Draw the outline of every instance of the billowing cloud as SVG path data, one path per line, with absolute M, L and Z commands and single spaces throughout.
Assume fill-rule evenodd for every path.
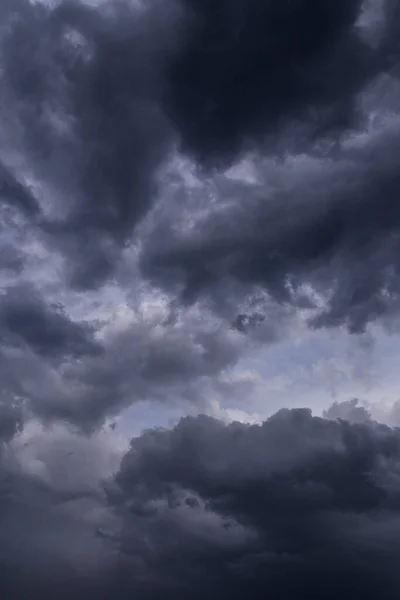
M 330 406 L 328 410 L 324 411 L 324 417 L 331 420 L 342 419 L 354 423 L 364 423 L 370 421 L 371 417 L 366 407 L 360 404 L 359 403 L 358 399 L 351 399 L 351 400 L 339 403 L 335 402 Z
M 255 181 L 242 174 L 239 181 L 228 172 L 210 185 L 210 193 L 217 199 L 199 216 L 195 215 L 188 227 L 180 218 L 177 207 L 173 218 L 179 224 L 172 227 L 170 216 L 157 223 L 144 248 L 142 258 L 143 272 L 159 285 L 178 291 L 184 299 L 232 297 L 230 290 L 235 286 L 250 297 L 255 296 L 262 290 L 279 303 L 317 309 L 313 325 L 327 327 L 346 325 L 353 331 L 361 331 L 368 322 L 398 309 L 398 272 L 399 216 L 397 208 L 398 172 L 397 157 L 400 138 L 398 117 L 393 115 L 379 126 L 353 140 L 343 140 L 341 153 L 336 159 L 320 156 L 290 155 L 281 162 L 274 159 L 254 160 Z
M 145 582 L 128 575 L 127 589 L 136 590 L 139 597 L 184 597 L 190 592 L 197 598 L 209 593 L 238 598 L 246 594 L 256 598 L 264 597 L 266 592 L 286 598 L 295 598 L 300 593 L 312 598 L 325 594 L 331 598 L 360 596 L 368 592 L 380 594 L 385 598 L 395 597 L 400 585 L 395 567 L 398 548 L 398 475 L 400 440 L 398 431 L 372 422 L 355 424 L 344 421 L 331 421 L 313 417 L 308 410 L 280 411 L 259 427 L 234 423 L 227 426 L 216 420 L 204 417 L 184 419 L 174 429 L 153 431 L 133 440 L 131 449 L 124 458 L 116 480 L 120 491 L 114 495 L 122 519 L 121 544 L 132 563 L 148 570 Z
M 130 242 L 135 229 L 150 210 L 163 187 L 157 175 L 175 143 L 209 166 L 230 163 L 243 149 L 265 148 L 265 135 L 274 132 L 274 141 L 267 152 L 285 151 L 286 127 L 300 127 L 297 139 L 324 136 L 332 127 L 339 132 L 352 126 L 359 92 L 380 73 L 392 72 L 397 56 L 396 38 L 392 31 L 397 21 L 396 5 L 385 7 L 383 31 L 369 35 L 370 23 L 360 21 L 362 2 L 357 1 L 281 3 L 280 7 L 270 2 L 200 2 L 188 1 L 163 3 L 101 3 L 93 8 L 83 3 L 67 1 L 52 5 L 24 2 L 4 6 L 4 26 L 2 36 L 2 117 L 8 146 L 2 149 L 2 195 L 25 212 L 44 233 L 46 241 L 67 257 L 68 275 L 79 288 L 96 287 L 112 275 L 123 247 Z M 302 236 L 313 235 L 313 223 L 306 225 Z M 306 260 L 313 250 L 304 250 L 298 261 Z M 309 134 L 300 129 L 306 122 Z
M 28 429 L 19 444 L 11 446 L 18 463 L 2 463 L 2 510 L 8 517 L 0 526 L 0 565 L 7 598 L 25 598 L 27 591 L 36 598 L 46 588 L 83 597 L 91 593 L 104 597 L 113 592 L 124 598 L 186 597 L 190 590 L 196 599 L 210 593 L 239 599 L 245 592 L 256 598 L 265 597 L 265 589 L 289 599 L 301 593 L 317 599 L 323 592 L 332 598 L 357 596 L 368 592 L 394 599 L 400 587 L 396 566 L 399 524 L 398 503 L 399 494 L 398 477 L 400 442 L 398 430 L 371 421 L 360 423 L 312 417 L 309 410 L 280 411 L 261 425 L 226 424 L 206 416 L 184 419 L 172 429 L 148 431 L 133 440 L 115 475 L 116 457 L 122 457 L 123 446 L 112 450 L 113 432 L 83 440 L 59 428 L 47 433 Z M 76 468 L 67 467 L 69 460 Z

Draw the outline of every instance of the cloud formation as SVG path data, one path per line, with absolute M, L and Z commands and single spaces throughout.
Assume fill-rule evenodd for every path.
M 159 71 L 163 53 L 169 51 L 164 25 L 161 31 L 156 22 L 163 18 L 168 22 L 168 13 L 152 17 L 127 3 L 94 8 L 78 2 L 64 2 L 53 7 L 38 3 L 21 2 L 10 10 L 8 31 L 3 36 L 3 79 L 12 117 L 22 134 L 23 146 L 31 168 L 41 187 L 42 202 L 34 221 L 50 235 L 52 243 L 72 259 L 73 283 L 82 287 L 97 285 L 110 276 L 119 250 L 129 239 L 135 226 L 151 206 L 155 171 L 169 148 L 170 128 L 160 105 L 160 84 Z M 7 176 L 3 177 L 4 192 L 26 210 L 33 212 L 34 199 Z
M 287 127 L 300 127 L 294 147 L 310 148 L 310 142 L 334 129 L 338 133 L 354 126 L 354 111 L 359 112 L 359 93 L 381 73 L 392 72 L 398 55 L 394 30 L 397 20 L 396 3 L 386 5 L 383 31 L 367 36 L 371 23 L 361 24 L 362 4 L 359 0 L 335 2 L 303 2 L 275 4 L 270 2 L 187 2 L 149 3 L 145 8 L 135 3 L 102 3 L 94 8 L 79 2 L 62 2 L 53 7 L 44 4 L 23 2 L 3 8 L 5 26 L 2 36 L 3 91 L 4 103 L 2 118 L 15 155 L 24 155 L 24 169 L 10 165 L 10 148 L 3 148 L 2 185 L 5 199 L 20 207 L 45 234 L 45 241 L 67 257 L 67 275 L 80 288 L 96 287 L 113 274 L 122 249 L 130 242 L 139 223 L 145 218 L 163 187 L 157 174 L 175 144 L 208 166 L 228 165 L 244 150 L 262 149 L 270 153 L 285 152 Z M 298 235 L 313 236 L 313 227 L 331 228 L 331 239 L 339 235 L 318 216 L 299 230 Z M 325 251 L 304 248 L 297 261 L 302 264 Z M 264 256 L 269 248 L 259 248 L 253 250 Z M 286 275 L 290 275 L 290 264 L 282 265 Z M 30 190 L 27 178 L 36 182 Z M 340 227 L 340 214 L 334 222 Z M 286 232 L 292 239 L 296 232 Z
M 216 159 L 231 158 L 236 153 L 293 120 L 304 118 L 311 108 L 319 113 L 319 128 L 340 128 L 351 123 L 353 98 L 360 87 L 377 69 L 378 59 L 360 35 L 356 25 L 361 5 L 359 0 L 331 2 L 317 1 L 284 2 L 280 3 L 236 0 L 232 2 L 184 0 L 185 14 L 185 27 L 181 46 L 171 65 L 171 103 L 173 114 L 181 132 L 184 146 L 207 163 Z
M 281 411 L 260 425 L 226 424 L 206 416 L 184 419 L 171 429 L 149 431 L 133 439 L 116 475 L 109 472 L 119 452 L 104 450 L 115 434 L 103 434 L 84 441 L 63 430 L 29 434 L 13 449 L 19 459 L 19 472 L 10 460 L 2 462 L 1 505 L 8 518 L 0 527 L 0 563 L 7 598 L 25 598 L 28 580 L 30 594 L 37 598 L 46 589 L 83 596 L 90 593 L 106 598 L 112 592 L 123 598 L 186 597 L 190 590 L 197 599 L 209 593 L 238 598 L 245 593 L 264 598 L 266 589 L 288 599 L 298 597 L 299 591 L 314 599 L 325 593 L 330 599 L 378 592 L 382 598 L 395 598 L 400 585 L 395 565 L 398 552 L 398 476 L 400 444 L 399 431 L 369 420 L 363 423 L 316 418 L 307 409 Z M 68 478 L 62 477 L 62 464 L 67 470 Z M 79 460 L 85 455 L 87 467 Z M 72 459 L 74 471 L 68 464 Z
M 45 357 L 54 357 L 61 355 L 80 356 L 86 354 L 95 354 L 101 351 L 100 346 L 96 343 L 88 326 L 84 323 L 77 323 L 68 318 L 60 306 L 48 306 L 33 287 L 23 286 L 8 289 L 1 299 L 1 310 L 0 325 L 3 329 L 3 342 L 16 345 L 21 342 L 26 343 L 34 352 Z
M 354 331 L 361 331 L 367 323 L 398 308 L 398 273 L 397 258 L 399 219 L 397 208 L 399 127 L 398 116 L 392 116 L 387 124 L 354 143 L 344 141 L 340 156 L 336 159 L 304 154 L 287 157 L 282 163 L 266 158 L 257 169 L 257 180 L 237 183 L 228 172 L 211 190 L 219 200 L 199 218 L 194 217 L 190 227 L 171 227 L 170 220 L 158 223 L 142 254 L 143 272 L 165 288 L 178 290 L 184 299 L 192 301 L 204 296 L 214 298 L 222 296 L 232 282 L 250 296 L 261 289 L 283 304 L 320 309 L 313 325 L 330 327 L 344 324 Z
M 127 523 L 122 530 L 123 543 L 133 556 L 141 553 L 140 546 L 136 549 L 130 537 L 135 536 L 137 515 L 146 508 L 147 529 L 146 554 L 154 589 L 151 598 L 166 593 L 168 597 L 184 597 L 190 590 L 199 598 L 208 593 L 217 593 L 225 597 L 264 597 L 265 591 L 286 598 L 295 598 L 301 592 L 314 599 L 325 593 L 330 598 L 358 596 L 373 590 L 386 598 L 394 597 L 400 586 L 395 567 L 399 519 L 397 475 L 400 448 L 398 431 L 372 422 L 355 424 L 344 421 L 330 421 L 312 417 L 308 410 L 284 411 L 278 413 L 259 427 L 234 423 L 228 426 L 207 417 L 183 420 L 173 430 L 150 432 L 132 441 L 132 448 L 124 458 L 117 480 L 122 490 Z
M 47 597 L 153 600 L 214 597 L 229 598 L 361 597 L 398 598 L 400 430 L 376 421 L 398 424 L 398 402 L 389 410 L 353 401 L 334 404 L 317 418 L 307 409 L 281 410 L 263 422 L 277 404 L 271 396 L 281 377 L 281 398 L 294 407 L 292 373 L 312 406 L 312 380 L 330 377 L 334 395 L 336 373 L 369 369 L 370 342 L 361 359 L 331 357 L 318 337 L 326 329 L 358 335 L 376 322 L 396 330 L 399 307 L 400 214 L 398 209 L 400 129 L 400 3 L 396 0 L 251 0 L 45 1 L 3 0 L 0 7 L 0 594 L 4 600 Z M 151 403 L 168 429 L 154 428 L 150 413 L 140 421 L 151 428 L 132 439 L 129 450 L 119 431 L 139 428 L 128 411 Z M 306 333 L 317 343 L 310 358 L 299 340 Z M 288 344 L 273 357 L 269 349 L 284 338 Z M 252 407 L 250 397 L 255 388 L 263 400 Z M 260 424 L 231 423 L 234 417 Z M 176 413 L 188 415 L 176 424 Z

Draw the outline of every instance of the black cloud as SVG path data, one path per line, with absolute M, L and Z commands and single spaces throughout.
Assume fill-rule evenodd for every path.
M 318 0 L 292 2 L 286 1 L 280 2 L 257 0 L 212 1 L 184 0 L 187 18 L 181 49 L 170 66 L 172 112 L 182 135 L 184 146 L 208 164 L 216 159 L 230 158 L 252 140 L 262 140 L 263 136 L 293 119 L 304 117 L 304 112 L 310 108 L 325 109 L 325 127 L 340 127 L 351 122 L 353 97 L 360 86 L 378 69 L 377 58 L 360 36 L 355 25 L 360 12 L 361 2 L 357 0 L 331 2 Z
M 108 454 L 122 456 L 117 428 L 110 443 L 95 438 L 106 419 L 141 400 L 219 411 L 219 395 L 236 397 L 254 381 L 253 374 L 230 378 L 232 365 L 249 356 L 257 343 L 273 340 L 307 308 L 312 327 L 347 327 L 356 334 L 377 318 L 399 311 L 400 214 L 398 209 L 400 132 L 399 109 L 399 1 L 382 2 L 383 14 L 367 26 L 361 0 L 247 0 L 191 0 L 87 3 L 67 0 L 54 3 L 4 0 L 0 7 L 0 438 L 0 595 L 7 600 L 47 597 L 168 599 L 216 597 L 235 598 L 399 598 L 400 586 L 397 563 L 400 547 L 400 430 L 379 424 L 355 401 L 333 406 L 319 419 L 306 410 L 280 411 L 261 425 L 229 424 L 204 416 L 186 418 L 170 429 L 150 430 L 135 438 L 121 462 L 109 460 Z M 387 417 L 397 423 L 398 404 Z
M 312 137 L 349 127 L 353 122 L 357 93 L 378 73 L 391 70 L 397 59 L 396 37 L 392 30 L 398 16 L 395 12 L 377 49 L 366 41 L 357 22 L 362 7 L 359 0 L 331 2 L 240 2 L 187 2 L 147 3 L 145 8 L 124 3 L 94 7 L 70 1 L 51 6 L 21 2 L 11 8 L 5 4 L 2 49 L 3 120 L 40 184 L 42 201 L 52 209 L 43 211 L 43 203 L 15 174 L 4 173 L 3 190 L 45 231 L 47 241 L 63 253 L 74 285 L 83 288 L 96 287 L 112 276 L 122 248 L 131 241 L 135 228 L 152 207 L 159 188 L 157 174 L 175 141 L 209 167 L 229 162 L 243 149 L 257 147 L 269 132 L 277 136 L 294 121 L 311 123 Z
M 371 421 L 360 423 L 316 418 L 306 409 L 279 412 L 261 425 L 226 424 L 208 417 L 185 418 L 171 430 L 153 430 L 134 438 L 118 472 L 106 485 L 106 496 L 102 496 L 100 480 L 88 505 L 82 504 L 84 489 L 68 501 L 57 486 L 1 465 L 2 514 L 8 518 L 0 524 L 0 570 L 8 598 L 38 597 L 46 589 L 83 596 L 91 593 L 103 599 L 116 594 L 121 598 L 185 598 L 189 593 L 198 599 L 208 594 L 237 598 L 275 596 L 289 599 L 304 594 L 311 598 L 352 598 L 370 594 L 389 599 L 397 597 L 400 585 L 397 569 L 400 493 L 398 474 L 400 454 L 400 431 Z M 79 540 L 82 564 L 76 556 L 74 540 Z M 47 454 L 54 473 L 57 457 Z M 63 485 L 70 486 L 73 481 L 63 480 Z
M 122 549 L 131 556 L 132 568 L 136 560 L 147 573 L 147 585 L 131 576 L 126 588 L 146 597 L 184 598 L 189 593 L 199 598 L 207 594 L 238 598 L 245 596 L 261 599 L 268 592 L 272 597 L 295 598 L 301 593 L 308 597 L 351 598 L 370 593 L 393 599 L 399 590 L 400 582 L 394 567 L 398 550 L 399 504 L 399 488 L 396 482 L 400 448 L 399 431 L 375 423 L 357 424 L 313 418 L 308 410 L 280 411 L 259 427 L 235 423 L 227 426 L 218 421 L 204 417 L 185 419 L 172 430 L 151 431 L 132 441 L 132 448 L 125 457 L 117 477 L 119 493 L 114 490 L 113 497 L 124 524 L 121 531 Z
M 142 255 L 142 271 L 157 284 L 180 291 L 183 298 L 191 302 L 202 296 L 216 297 L 228 282 L 236 281 L 250 294 L 260 287 L 279 302 L 301 306 L 305 305 L 305 284 L 310 286 L 324 299 L 324 309 L 314 322 L 315 326 L 336 326 L 344 324 L 352 331 L 361 331 L 368 322 L 398 309 L 398 266 L 397 261 L 399 238 L 398 188 L 399 184 L 397 157 L 400 138 L 396 122 L 392 130 L 372 136 L 365 146 L 344 150 L 338 160 L 315 158 L 310 167 L 306 155 L 303 175 L 300 161 L 296 167 L 290 155 L 283 163 L 267 163 L 259 169 L 260 181 L 250 185 L 234 185 L 227 177 L 226 189 L 220 192 L 219 201 L 230 203 L 225 210 L 210 209 L 204 218 L 193 224 L 190 234 L 158 224 Z

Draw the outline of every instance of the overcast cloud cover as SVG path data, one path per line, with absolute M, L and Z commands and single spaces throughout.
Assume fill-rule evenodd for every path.
M 400 2 L 396 0 L 47 0 L 0 0 L 0 599 L 13 600 L 52 598 L 167 600 L 218 598 L 399 598 L 400 506 L 400 377 L 398 373 L 400 288 Z

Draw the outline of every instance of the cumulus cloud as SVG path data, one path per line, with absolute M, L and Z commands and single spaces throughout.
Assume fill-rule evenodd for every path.
M 272 129 L 274 134 L 273 152 L 282 147 L 281 132 L 295 121 L 299 124 L 313 122 L 311 137 L 325 135 L 328 128 L 351 128 L 358 93 L 380 73 L 388 72 L 398 53 L 393 32 L 397 20 L 396 3 L 388 3 L 378 49 L 370 45 L 360 20 L 361 1 L 283 3 L 279 7 L 270 2 L 200 2 L 190 1 L 166 3 L 102 3 L 94 7 L 70 0 L 52 5 L 24 2 L 3 7 L 4 24 L 2 36 L 2 118 L 9 146 L 4 148 L 1 177 L 4 198 L 20 207 L 45 234 L 45 240 L 67 257 L 68 274 L 77 287 L 95 287 L 112 275 L 122 249 L 132 238 L 135 228 L 151 208 L 160 189 L 158 171 L 176 143 L 206 164 L 213 166 L 232 161 L 241 150 L 265 147 L 262 141 Z M 298 233 L 304 237 L 319 219 L 318 215 Z M 298 262 L 313 258 L 313 250 L 304 251 Z M 10 167 L 10 149 L 15 156 Z M 269 249 L 257 248 L 262 255 Z M 280 266 L 289 272 L 290 265 Z
M 127 576 L 126 590 L 135 590 L 144 597 L 185 597 L 189 592 L 199 598 L 209 593 L 238 598 L 246 594 L 256 598 L 265 596 L 265 591 L 287 598 L 298 597 L 299 592 L 315 599 L 324 593 L 330 598 L 359 596 L 370 591 L 391 599 L 398 591 L 400 583 L 395 570 L 399 521 L 398 494 L 399 435 L 397 430 L 371 422 L 352 424 L 344 420 L 333 421 L 312 417 L 308 410 L 283 411 L 278 413 L 261 425 L 226 424 L 207 417 L 187 418 L 171 430 L 155 430 L 133 440 L 131 449 L 124 458 L 116 479 L 117 487 L 112 496 L 122 520 L 120 539 L 122 551 L 147 570 L 147 581 Z
M 195 0 L 185 0 L 186 20 L 183 41 L 171 67 L 171 107 L 182 134 L 184 145 L 207 163 L 211 160 L 230 157 L 254 140 L 261 141 L 266 134 L 291 121 L 302 117 L 311 108 L 320 113 L 318 127 L 340 127 L 351 122 L 353 96 L 359 88 L 377 69 L 377 58 L 360 35 L 356 25 L 361 5 L 361 1 L 311 2 L 281 3 L 237 0 L 230 2 L 203 2 Z
M 399 431 L 372 421 L 357 423 L 313 417 L 308 409 L 282 410 L 260 425 L 230 424 L 205 416 L 183 418 L 173 429 L 152 429 L 133 439 L 127 452 L 111 430 L 85 439 L 59 427 L 46 432 L 32 423 L 1 458 L 1 512 L 7 516 L 0 526 L 0 563 L 6 598 L 26 598 L 27 586 L 32 597 L 38 597 L 45 589 L 83 597 L 91 593 L 105 598 L 112 592 L 123 598 L 187 597 L 188 592 L 199 598 L 212 593 L 240 598 L 245 593 L 264 598 L 265 590 L 295 599 L 300 592 L 317 599 L 323 593 L 333 598 L 375 593 L 386 599 L 397 596 L 400 584 L 395 566 L 398 552 Z M 76 467 L 66 467 L 70 459 Z

